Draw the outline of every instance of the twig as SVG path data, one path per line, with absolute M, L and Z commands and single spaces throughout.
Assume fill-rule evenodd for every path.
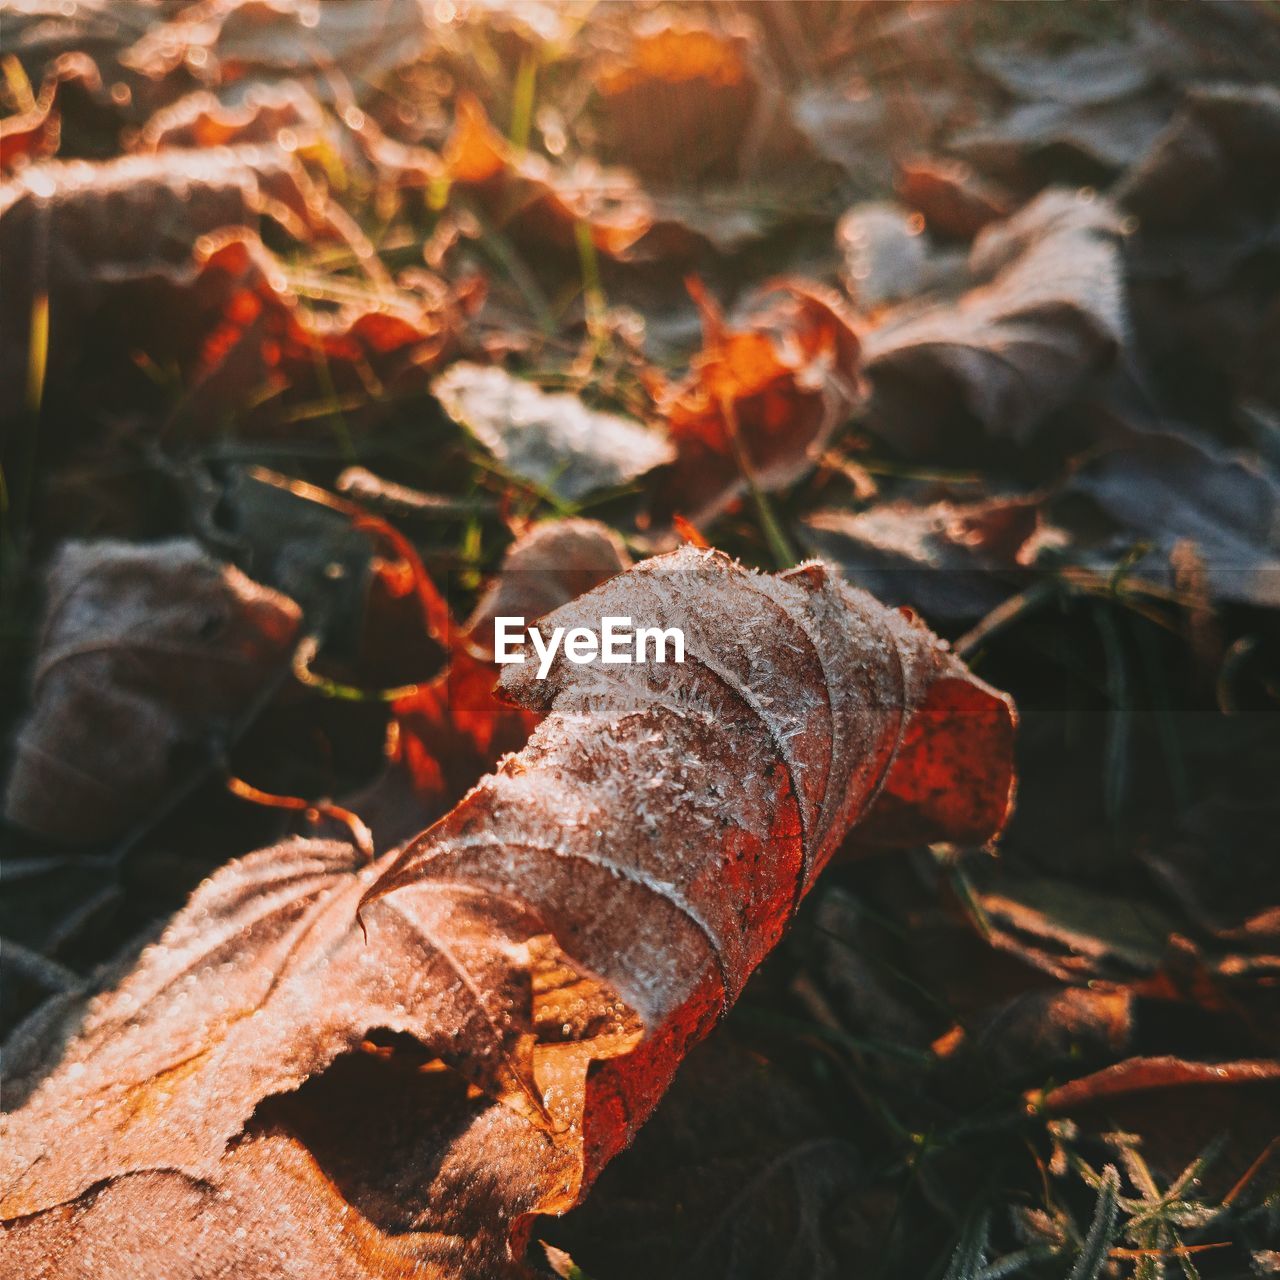
M 374 848 L 371 831 L 360 817 L 353 812 L 328 801 L 310 801 L 303 798 L 266 792 L 233 775 L 227 778 L 227 789 L 235 796 L 258 805 L 303 813 L 307 821 L 313 825 L 323 818 L 334 820 L 346 826 L 358 851 L 369 861 L 373 860 Z

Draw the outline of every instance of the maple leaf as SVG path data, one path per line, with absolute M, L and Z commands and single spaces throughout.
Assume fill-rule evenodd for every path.
M 349 1159 L 305 1117 L 306 1103 L 350 1069 L 334 1061 L 378 1031 L 408 1033 L 419 1057 L 445 1059 L 494 1099 L 455 1112 L 448 1126 L 424 1104 L 396 1178 L 425 1191 L 409 1238 L 343 1242 L 340 1275 L 394 1275 L 380 1250 L 406 1251 L 430 1274 L 503 1274 L 520 1257 L 534 1214 L 567 1210 L 655 1107 L 689 1045 L 705 1035 L 785 929 L 794 908 L 852 826 L 875 814 L 911 833 L 940 826 L 957 840 L 986 840 L 1001 827 L 1010 805 L 1013 710 L 1008 700 L 971 677 L 925 628 L 848 587 L 817 562 L 774 577 L 751 574 L 717 553 L 685 549 L 623 573 L 542 620 L 543 629 L 621 613 L 686 631 L 687 663 L 589 668 L 559 659 L 542 682 L 528 665 L 506 667 L 503 692 L 546 717 L 525 748 L 489 775 L 451 813 L 386 862 L 352 876 L 346 846 L 301 842 L 251 855 L 208 881 L 121 990 L 104 998 L 58 1070 L 8 1125 L 5 1213 L 18 1246 L 66 1263 L 125 1212 L 148 1224 L 135 1275 L 171 1273 L 205 1246 L 224 1256 L 248 1188 L 269 1152 L 317 1215 L 303 1235 L 330 1234 L 344 1211 L 305 1160 Z M 202 1231 L 171 1233 L 164 1224 L 192 1211 L 189 1184 L 164 1173 L 175 1169 L 221 1190 L 222 1210 L 201 1206 Z M 277 1258 L 260 1262 L 255 1245 L 239 1249 L 241 1275 L 304 1274 Z M 347 1197 L 368 1202 L 368 1172 L 346 1171 Z M 366 950 L 353 916 L 358 902 L 371 940 Z M 64 1124 L 76 1128 L 76 1142 L 57 1140 Z M 266 1121 L 293 1114 L 288 1133 Z

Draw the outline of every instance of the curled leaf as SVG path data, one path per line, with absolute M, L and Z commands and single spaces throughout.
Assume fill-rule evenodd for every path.
M 15 1257 L 48 1257 L 50 1276 L 63 1275 L 86 1247 L 101 1248 L 110 1275 L 123 1269 L 114 1238 L 127 1220 L 148 1224 L 132 1252 L 134 1276 L 185 1270 L 198 1255 L 254 1278 L 311 1275 L 316 1238 L 329 1241 L 333 1275 L 368 1278 L 395 1266 L 428 1275 L 513 1275 L 534 1214 L 564 1212 L 651 1112 L 684 1054 L 736 997 L 848 830 L 870 814 L 908 834 L 941 824 L 955 839 L 989 839 L 1003 824 L 1010 802 L 1012 705 L 971 677 L 926 630 L 847 587 L 819 563 L 772 577 L 750 574 L 718 554 L 684 550 L 622 574 L 541 622 L 543 629 L 617 613 L 686 632 L 687 662 L 586 668 L 559 660 L 543 683 L 525 665 L 506 668 L 504 691 L 547 717 L 528 745 L 386 866 L 352 877 L 345 847 L 302 842 L 254 855 L 212 879 L 120 992 L 105 997 L 59 1072 L 9 1124 L 6 1214 Z M 462 1094 L 452 1074 L 416 1070 L 423 1057 L 441 1056 L 504 1102 Z M 380 1026 L 406 1034 L 385 1053 L 335 1055 Z M 352 918 L 358 894 L 371 942 L 365 952 Z M 350 1137 L 376 1134 L 376 1163 Z M 252 1206 L 267 1187 L 276 1225 Z M 551 1125 L 541 1125 L 522 1099 L 545 1106 Z M 279 1247 L 296 1230 L 305 1239 L 293 1250 Z M 339 1227 L 356 1204 L 351 1237 Z
M 773 578 L 750 575 L 715 554 L 685 550 L 644 564 L 542 620 L 542 631 L 620 614 L 683 629 L 690 657 L 684 665 L 576 668 L 560 658 L 540 682 L 529 665 L 507 667 L 502 682 L 507 695 L 549 714 L 524 751 L 479 785 L 453 813 L 412 844 L 369 892 L 369 902 L 425 880 L 500 885 L 531 904 L 578 963 L 607 981 L 646 1024 L 649 1051 L 617 1074 L 633 1120 L 648 1110 L 669 1068 L 670 1047 L 702 1034 L 778 937 L 791 910 L 852 824 L 873 813 L 882 831 L 946 828 L 962 839 L 985 838 L 1000 827 L 1010 800 L 1010 707 L 954 664 L 925 631 L 844 587 L 818 564 Z M 627 830 L 614 831 L 611 815 L 629 814 Z M 736 618 L 731 635 L 717 624 L 722 615 Z

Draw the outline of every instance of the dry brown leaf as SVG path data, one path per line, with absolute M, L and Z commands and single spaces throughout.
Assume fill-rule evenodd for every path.
M 1014 1083 L 1045 1078 L 1052 1074 L 1111 1061 L 1131 1050 L 1135 1038 L 1135 999 L 1126 989 L 1099 984 L 1089 987 L 1064 987 L 1028 992 L 983 1013 L 960 1036 L 944 1040 L 938 1054 L 954 1071 Z
M 1273 1058 L 1224 1061 L 1198 1061 L 1164 1055 L 1129 1058 L 1047 1091 L 1035 1090 L 1026 1095 L 1028 1109 L 1069 1117 L 1093 1132 L 1120 1131 L 1142 1135 L 1141 1153 L 1154 1172 L 1167 1183 L 1211 1146 L 1226 1142 L 1196 1183 L 1201 1196 L 1208 1201 L 1223 1197 L 1241 1179 L 1280 1128 L 1280 1061 Z
M 878 504 L 858 513 L 840 509 L 818 511 L 805 519 L 804 527 L 812 549 L 829 562 L 840 566 L 850 581 L 889 603 L 915 607 L 927 618 L 979 618 L 1012 592 L 1021 553 L 1039 526 L 1040 496 L 1001 497 L 971 503 L 940 501 L 918 507 L 906 501 Z
M 1179 546 L 1192 547 L 1202 585 L 1212 599 L 1250 603 L 1273 609 L 1280 606 L 1280 482 L 1270 468 L 1246 455 L 1225 451 L 1209 440 L 1162 432 L 1138 435 L 1083 462 L 1063 485 L 1055 519 L 1070 534 L 1076 553 L 1087 562 L 1109 568 L 1121 560 L 1131 562 L 1131 570 L 1176 590 L 1179 584 Z
M 1068 1114 L 1077 1107 L 1138 1092 L 1202 1085 L 1245 1085 L 1280 1081 L 1280 1063 L 1266 1060 L 1250 1060 L 1217 1063 L 1188 1061 L 1170 1056 L 1127 1059 L 1103 1070 L 1054 1088 L 1043 1094 L 1042 1103 L 1053 1114 Z
M 486 448 L 505 472 L 567 502 L 578 502 L 595 492 L 623 486 L 673 458 L 673 449 L 664 437 L 631 418 L 590 408 L 577 396 L 568 392 L 550 393 L 499 368 L 458 362 L 435 380 L 431 389 L 447 413 Z
M 304 236 L 323 218 L 322 198 L 293 159 L 276 149 L 252 148 L 128 157 L 97 165 L 76 161 L 32 165 L 0 189 L 0 250 L 6 262 L 6 284 L 0 326 L 4 356 L 0 369 L 0 387 L 8 404 L 16 408 L 25 396 L 33 313 L 46 297 L 50 319 L 46 390 L 52 395 L 105 334 L 111 349 L 147 346 L 147 339 L 164 337 L 174 346 L 195 346 L 190 320 L 180 308 L 159 309 L 168 287 L 190 281 L 192 247 L 201 236 L 226 227 L 255 227 L 268 211 Z
M 990 929 L 991 943 L 1064 981 L 1110 978 L 1132 980 L 1137 975 L 1150 973 L 1159 968 L 1168 939 L 1177 921 L 1154 904 L 1145 902 L 1139 910 L 1127 895 L 1106 892 L 1066 880 L 1024 875 L 1008 875 L 978 898 Z
M 33 712 L 19 734 L 5 800 L 7 819 L 54 839 L 84 841 L 116 835 L 155 803 L 174 780 L 172 754 L 181 745 L 209 746 L 217 731 L 245 709 L 287 657 L 301 618 L 294 602 L 205 555 L 194 542 L 181 540 L 140 546 L 110 541 L 66 544 L 48 573 L 48 601 L 33 678 Z
M 1037 425 L 1111 363 L 1125 339 L 1126 325 L 1117 215 L 1107 203 L 1062 190 L 1048 190 L 1006 222 L 991 224 L 976 239 L 969 263 L 975 276 L 991 280 L 953 302 L 919 310 L 909 307 L 865 335 L 866 369 L 874 391 L 869 411 L 871 427 L 908 453 L 933 450 L 960 426 L 975 424 L 991 434 L 1025 442 Z
M 334 71 L 344 83 L 363 87 L 420 55 L 429 37 L 428 13 L 418 0 L 372 0 L 351 4 L 314 0 L 201 0 L 184 6 L 170 22 L 156 22 L 120 57 L 123 64 L 151 80 L 162 80 L 182 70 L 209 84 L 228 84 L 256 73 L 313 75 L 316 93 L 334 97 Z
M 949 158 L 915 157 L 899 163 L 895 189 L 900 199 L 922 215 L 930 232 L 939 236 L 970 240 L 986 226 L 1007 216 L 1011 210 L 1011 198 L 992 184 L 985 181 L 964 162 Z
M 88 1038 L 70 1046 L 63 1069 L 9 1122 L 7 1196 L 11 1251 L 43 1278 L 69 1275 L 89 1255 L 103 1276 L 159 1279 L 209 1258 L 247 1278 L 314 1275 L 316 1242 L 331 1246 L 330 1275 L 514 1275 L 532 1214 L 564 1212 L 646 1118 L 687 1049 L 733 1001 L 849 828 L 869 814 L 910 819 L 898 829 L 982 842 L 1001 828 L 1011 799 L 1013 709 L 1007 700 L 971 677 L 926 630 L 847 587 L 818 563 L 772 577 L 750 574 L 717 554 L 683 550 L 631 570 L 544 619 L 543 628 L 616 614 L 686 631 L 687 664 L 586 668 L 559 661 L 541 683 L 527 665 L 506 668 L 504 691 L 547 717 L 528 745 L 368 882 L 338 868 L 345 847 L 301 842 L 236 863 L 207 884 L 120 993 L 103 998 Z M 492 1091 L 519 1103 L 511 1082 L 533 1082 L 552 1125 L 533 1123 L 528 1108 L 464 1097 L 450 1074 L 421 1074 L 412 1064 L 442 1054 Z M 421 1044 L 343 1058 L 299 1087 L 299 1078 L 369 1032 L 404 1027 Z M 420 919 L 458 956 L 476 983 L 423 975 Z M 210 1076 L 207 1106 L 194 1097 L 215 1059 L 246 1037 L 231 1094 Z M 97 1079 L 136 1081 L 142 1066 L 144 1094 L 94 1094 Z M 226 1019 L 256 1007 L 282 1034 L 258 1034 L 253 1019 Z M 361 889 L 370 948 L 364 949 L 351 913 Z M 533 981 L 532 1015 L 513 996 L 523 973 Z M 264 1197 L 286 1224 L 261 1228 Z M 291 859 L 303 863 L 303 884 L 287 890 Z M 281 891 L 264 902 L 256 878 L 275 879 Z M 242 932 L 246 913 L 268 917 L 262 930 Z M 180 1145 L 159 1140 L 182 1115 Z M 257 1117 L 240 1140 L 227 1144 L 257 1105 Z M 565 955 L 539 939 L 550 928 Z M 448 1000 L 433 1019 L 427 1002 Z
M 154 114 L 140 130 L 135 150 L 149 154 L 165 148 L 204 148 L 247 144 L 278 145 L 289 151 L 313 145 L 324 132 L 324 115 L 316 99 L 294 82 L 287 81 L 279 84 L 255 84 L 235 104 L 227 103 L 207 91 L 190 94 Z
M 535 932 L 530 914 L 502 897 L 461 886 L 420 888 L 367 912 L 368 944 L 355 924 L 356 906 L 375 874 L 348 844 L 298 840 L 262 850 L 230 864 L 196 891 L 187 907 L 118 989 L 95 1004 L 73 1046 L 26 1106 L 19 1126 L 6 1142 L 2 1214 L 10 1219 L 64 1203 L 101 1181 L 159 1167 L 203 1179 L 214 1175 L 222 1152 L 264 1098 L 293 1090 L 345 1052 L 356 1050 L 373 1029 L 412 1034 L 428 1055 L 449 1059 L 465 1076 L 496 1094 L 523 1094 L 539 1112 L 523 1037 L 530 1022 L 527 939 Z M 69 1105 L 81 1140 L 56 1149 L 48 1145 L 49 1128 Z
M 780 280 L 766 290 L 772 301 L 759 307 L 741 327 L 729 326 L 701 285 L 691 284 L 703 318 L 703 346 L 687 379 L 658 389 L 656 399 L 677 449 L 677 459 L 661 480 L 664 507 L 698 525 L 716 517 L 753 484 L 768 492 L 787 487 L 808 472 L 824 445 L 860 399 L 860 341 L 846 310 L 834 293 L 801 280 Z
M 750 125 L 759 91 L 751 61 L 749 34 L 732 26 L 724 31 L 690 21 L 667 19 L 644 24 L 621 56 L 605 59 L 593 79 L 601 100 L 610 147 L 618 157 L 648 179 L 664 181 L 695 181 L 713 174 L 730 175 L 737 169 L 743 137 Z
M 445 170 L 450 180 L 482 201 L 497 224 L 520 241 L 577 253 L 577 227 L 585 226 L 597 251 L 612 257 L 625 257 L 653 225 L 652 205 L 632 176 L 623 171 L 608 171 L 584 162 L 566 171 L 556 171 L 542 156 L 516 150 L 491 124 L 478 98 L 466 93 L 458 98 L 454 128 L 444 150 Z
M 270 422 L 290 403 L 311 402 L 359 392 L 374 405 L 401 379 L 418 380 L 449 351 L 468 300 L 423 271 L 399 287 L 381 275 L 367 286 L 307 277 L 295 283 L 253 230 L 267 214 L 301 240 L 349 232 L 348 224 L 291 153 L 277 146 L 243 145 L 202 150 L 170 149 L 94 165 L 76 161 L 29 166 L 0 192 L 0 247 L 9 265 L 0 325 L 5 344 L 0 379 L 13 412 L 25 404 L 33 318 L 47 297 L 50 342 L 43 390 L 48 401 L 76 394 L 81 410 L 143 399 L 153 384 L 133 367 L 138 363 L 182 374 L 180 413 L 196 425 L 221 424 L 231 411 L 256 406 L 251 425 Z M 339 303 L 302 305 L 295 290 L 328 294 L 337 288 Z
M 255 236 L 233 232 L 204 238 L 197 246 L 191 288 L 196 306 L 188 309 L 201 319 L 201 337 L 191 367 L 191 388 L 184 403 L 186 413 L 201 421 L 229 407 L 257 403 L 254 413 L 242 412 L 240 422 L 251 429 L 271 430 L 279 417 L 279 430 L 292 430 L 285 406 L 356 396 L 360 402 L 347 404 L 352 415 L 363 407 L 374 413 L 403 382 L 420 390 L 430 373 L 452 352 L 463 315 L 474 300 L 456 292 L 438 278 L 419 272 L 412 290 L 388 286 L 370 291 L 356 290 L 354 298 L 331 311 L 301 305 L 275 258 Z M 276 394 L 264 404 L 268 390 Z

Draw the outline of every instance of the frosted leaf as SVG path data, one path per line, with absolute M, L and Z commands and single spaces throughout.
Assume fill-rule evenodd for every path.
M 432 390 L 448 413 L 490 451 L 501 466 L 515 476 L 551 492 L 564 501 L 576 502 L 596 491 L 620 487 L 673 457 L 671 446 L 664 438 L 633 419 L 591 409 L 570 393 L 548 393 L 498 368 L 457 363 L 434 382 Z

